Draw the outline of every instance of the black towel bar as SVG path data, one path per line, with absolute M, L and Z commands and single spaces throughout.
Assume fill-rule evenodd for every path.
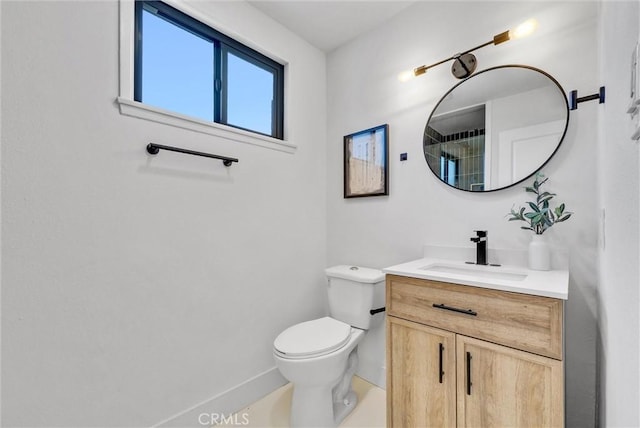
M 217 159 L 222 160 L 223 164 L 228 167 L 231 166 L 232 162 L 240 162 L 237 158 L 226 157 L 212 154 L 185 149 L 169 146 L 162 145 L 153 143 L 149 143 L 146 147 L 147 153 L 154 155 L 158 154 L 160 149 L 165 150 L 187 154 L 205 157 Z

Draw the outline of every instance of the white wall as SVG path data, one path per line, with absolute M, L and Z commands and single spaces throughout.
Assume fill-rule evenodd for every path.
M 539 31 L 529 38 L 484 48 L 477 53 L 480 68 L 513 63 L 532 65 L 553 74 L 567 92 L 576 88 L 581 96 L 593 93 L 599 88 L 597 57 L 597 4 L 592 2 L 551 3 L 530 2 L 419 2 L 397 15 L 383 26 L 332 52 L 328 58 L 328 177 L 328 264 L 346 262 L 373 267 L 383 267 L 421 257 L 422 245 L 472 246 L 469 241 L 474 229 L 488 229 L 490 248 L 526 249 L 531 236 L 504 218 L 514 203 L 520 204 L 527 199 L 521 186 L 486 194 L 473 194 L 452 189 L 437 180 L 429 170 L 422 154 L 422 134 L 429 114 L 442 95 L 457 82 L 451 75 L 447 64 L 430 70 L 423 76 L 403 84 L 396 79 L 399 72 L 424 64 L 429 64 L 486 41 L 493 36 L 534 15 L 540 23 Z M 597 116 L 600 106 L 593 102 L 581 104 L 579 110 L 572 112 L 567 136 L 556 155 L 544 169 L 550 180 L 548 186 L 575 215 L 571 220 L 547 232 L 555 245 L 567 247 L 571 257 L 570 293 L 566 308 L 566 409 L 568 426 L 594 426 L 596 393 L 596 353 L 597 213 L 596 180 Z M 390 193 L 388 197 L 365 198 L 346 200 L 342 198 L 342 135 L 383 123 L 390 124 Z M 360 350 L 381 370 L 384 365 L 383 336 L 375 333 L 366 338 Z M 399 153 L 408 152 L 408 162 L 399 162 Z
M 600 30 L 602 83 L 606 86 L 607 98 L 601 117 L 601 130 L 598 154 L 600 207 L 605 226 L 600 228 L 600 241 L 599 330 L 600 388 L 599 407 L 601 426 L 616 427 L 640 427 L 640 328 L 639 324 L 640 298 L 639 248 L 640 186 L 638 143 L 629 138 L 633 132 L 631 118 L 625 112 L 629 102 L 630 61 L 632 51 L 640 36 L 640 8 L 637 2 L 614 2 L 604 1 L 601 6 Z
M 115 100 L 118 93 L 118 5 L 117 1 L 21 2 L 2 1 L 2 426 L 151 426 L 263 373 L 263 389 L 274 388 L 279 381 L 272 355 L 272 340 L 284 327 L 325 313 L 324 269 L 326 265 L 326 98 L 325 55 L 244 3 L 224 2 L 209 5 L 215 19 L 290 61 L 290 111 L 295 112 L 291 131 L 299 148 L 293 155 L 120 115 Z M 237 157 L 241 161 L 227 170 L 219 161 L 163 152 L 152 159 L 143 148 L 151 141 Z M 196 412 L 170 422 L 199 427 Z M 229 411 L 214 406 L 219 400 L 194 409 L 210 412 Z

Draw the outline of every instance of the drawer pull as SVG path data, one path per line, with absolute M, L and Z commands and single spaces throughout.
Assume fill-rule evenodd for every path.
M 472 357 L 470 352 L 466 352 L 467 373 L 467 395 L 471 395 L 471 388 L 472 384 L 471 379 L 471 361 Z
M 443 367 L 443 356 L 444 346 L 441 342 L 439 345 L 439 383 L 443 383 L 443 378 L 444 374 Z
M 452 311 L 460 313 L 467 314 L 465 315 L 477 316 L 477 312 L 474 311 L 470 309 L 466 310 L 453 307 L 450 307 L 443 304 L 433 304 L 432 306 L 436 308 Z

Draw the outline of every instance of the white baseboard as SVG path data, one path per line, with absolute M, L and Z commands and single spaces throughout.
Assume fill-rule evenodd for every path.
M 276 366 L 228 390 L 216 395 L 177 414 L 154 425 L 153 428 L 168 427 L 197 427 L 210 426 L 211 415 L 215 414 L 228 416 L 240 410 L 263 397 L 281 386 L 285 385 L 287 381 L 280 373 Z

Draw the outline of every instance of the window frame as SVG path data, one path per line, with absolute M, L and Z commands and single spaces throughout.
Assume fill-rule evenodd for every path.
M 133 101 L 143 104 L 142 97 L 142 36 L 143 28 L 142 21 L 143 11 L 146 7 L 148 11 L 187 31 L 212 43 L 214 48 L 214 116 L 211 122 L 279 140 L 284 140 L 284 70 L 285 66 L 248 46 L 226 35 L 195 18 L 162 1 L 156 0 L 134 0 L 134 14 L 133 79 Z M 251 64 L 272 74 L 274 78 L 271 123 L 273 133 L 269 134 L 228 123 L 227 118 L 227 89 L 225 84 L 227 76 L 226 59 L 229 52 L 241 58 Z

